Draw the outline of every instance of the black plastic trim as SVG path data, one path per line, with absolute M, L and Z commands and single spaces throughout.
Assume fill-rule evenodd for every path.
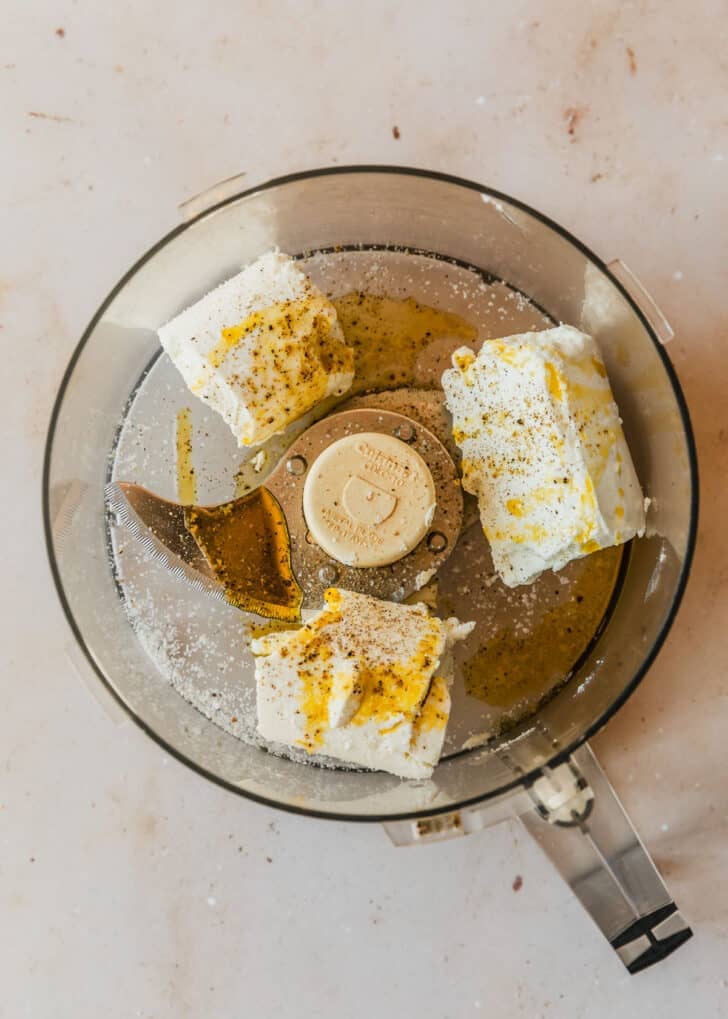
M 650 943 L 645 952 L 631 962 L 626 967 L 631 974 L 639 972 L 664 959 L 693 936 L 692 930 L 689 926 L 662 939 L 655 937 L 653 929 L 677 911 L 676 903 L 672 902 L 637 920 L 610 942 L 615 951 L 641 937 L 647 937 Z

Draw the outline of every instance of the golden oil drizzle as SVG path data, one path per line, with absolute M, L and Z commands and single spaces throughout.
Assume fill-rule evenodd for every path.
M 445 337 L 451 337 L 472 343 L 477 337 L 477 329 L 458 315 L 421 304 L 412 298 L 398 299 L 359 292 L 352 292 L 333 300 L 347 344 L 355 350 L 356 377 L 349 395 L 362 390 L 395 388 L 413 384 L 416 359 L 432 341 Z
M 608 608 L 619 574 L 623 553 L 622 546 L 605 549 L 579 561 L 580 571 L 571 582 L 569 597 L 548 609 L 537 624 L 521 636 L 506 619 L 498 630 L 462 664 L 467 693 L 503 711 L 508 722 L 516 722 L 531 713 L 566 680 L 596 634 Z
M 193 433 L 190 407 L 179 409 L 176 418 L 176 474 L 177 496 L 179 502 L 185 505 L 195 504 L 197 497 L 196 478 L 192 454 L 192 437 Z

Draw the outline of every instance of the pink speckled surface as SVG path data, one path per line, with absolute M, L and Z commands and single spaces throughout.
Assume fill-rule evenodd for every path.
M 464 2 L 222 2 L 206 5 L 29 1 L 5 10 L 0 43 L 3 220 L 0 235 L 0 341 L 4 357 L 2 460 L 4 471 L 3 710 L 0 714 L 0 1016 L 116 1017 L 343 1016 L 564 1016 L 719 1017 L 728 1013 L 728 679 L 728 542 L 724 500 L 728 470 L 727 270 L 728 266 L 728 12 L 724 2 Z M 251 184 L 295 169 L 359 161 L 425 166 L 477 179 L 533 204 L 564 224 L 606 259 L 620 256 L 637 272 L 677 330 L 669 350 L 687 394 L 699 446 L 703 504 L 697 557 L 688 594 L 667 646 L 632 700 L 595 742 L 603 761 L 697 936 L 667 962 L 636 978 L 628 977 L 572 896 L 522 833 L 506 827 L 429 848 L 394 851 L 379 828 L 309 822 L 233 799 L 173 762 L 132 726 L 116 727 L 76 676 L 72 642 L 50 581 L 40 530 L 40 464 L 50 403 L 77 338 L 106 291 L 142 251 L 177 222 L 177 203 L 232 173 L 245 172 Z

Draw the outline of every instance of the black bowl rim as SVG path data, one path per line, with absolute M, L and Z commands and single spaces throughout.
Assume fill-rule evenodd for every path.
M 686 401 L 674 369 L 653 328 L 634 298 L 605 262 L 559 223 L 525 203 L 505 193 L 458 176 L 420 168 L 381 164 L 357 164 L 306 170 L 277 177 L 229 196 L 171 230 L 141 256 L 114 286 L 97 310 L 82 335 L 66 367 L 51 411 L 44 453 L 42 477 L 42 502 L 45 543 L 51 571 L 63 612 L 81 650 L 96 675 L 115 700 L 143 731 L 172 756 L 205 778 L 236 794 L 260 804 L 303 816 L 348 822 L 397 822 L 456 812 L 502 797 L 517 788 L 534 782 L 546 767 L 555 768 L 604 727 L 633 693 L 652 665 L 665 641 L 683 598 L 694 554 L 697 535 L 699 496 L 698 464 L 695 440 Z M 527 213 L 563 237 L 600 269 L 628 302 L 649 335 L 663 364 L 679 410 L 686 441 L 691 479 L 690 523 L 685 556 L 672 603 L 656 639 L 636 673 L 606 710 L 571 744 L 557 751 L 547 763 L 492 791 L 445 806 L 398 813 L 362 815 L 310 809 L 282 802 L 250 792 L 220 777 L 188 758 L 157 733 L 128 706 L 97 665 L 76 622 L 65 594 L 54 550 L 50 518 L 49 483 L 52 452 L 58 418 L 67 388 L 83 349 L 109 304 L 146 262 L 184 230 L 214 212 L 243 198 L 296 182 L 321 177 L 354 174 L 386 174 L 416 177 L 456 185 L 507 203 Z

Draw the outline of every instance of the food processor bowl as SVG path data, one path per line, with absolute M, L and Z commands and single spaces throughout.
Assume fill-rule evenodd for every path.
M 477 184 L 436 173 L 389 167 L 350 167 L 296 174 L 238 194 L 234 181 L 186 205 L 184 221 L 138 261 L 104 301 L 83 336 L 64 375 L 49 429 L 43 484 L 45 524 L 52 571 L 68 621 L 91 668 L 138 724 L 171 754 L 235 793 L 310 816 L 386 822 L 396 843 L 454 835 L 514 812 L 536 820 L 542 843 L 631 970 L 650 964 L 689 935 L 648 858 L 585 743 L 627 699 L 654 660 L 675 615 L 687 579 L 696 531 L 697 497 L 696 461 L 687 410 L 664 346 L 672 334 L 659 312 L 622 263 L 605 264 L 565 230 L 522 203 Z M 451 271 L 499 281 L 528 298 L 551 321 L 568 323 L 594 335 L 601 348 L 640 482 L 649 501 L 647 534 L 632 544 L 608 618 L 577 669 L 536 714 L 442 760 L 430 781 L 404 782 L 384 773 L 316 767 L 269 753 L 214 724 L 164 680 L 130 622 L 103 497 L 127 412 L 150 373 L 160 368 L 156 328 L 274 246 L 309 261 L 329 255 L 352 290 L 375 286 L 383 265 L 402 296 L 425 263 L 438 265 L 431 303 L 437 305 L 437 281 Z M 593 838 L 602 802 L 609 847 L 576 855 L 564 851 L 562 840 Z

